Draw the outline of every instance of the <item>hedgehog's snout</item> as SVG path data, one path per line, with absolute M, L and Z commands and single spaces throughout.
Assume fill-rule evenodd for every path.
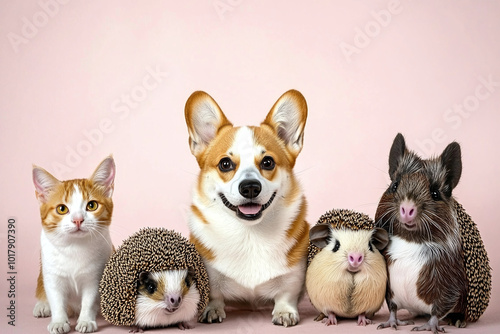
M 165 295 L 164 300 L 164 301 L 166 305 L 166 310 L 171 313 L 175 312 L 180 306 L 182 303 L 182 294 L 179 292 L 172 292 Z

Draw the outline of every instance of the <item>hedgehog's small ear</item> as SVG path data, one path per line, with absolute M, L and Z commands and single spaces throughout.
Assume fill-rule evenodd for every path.
M 375 230 L 372 236 L 372 242 L 375 247 L 380 250 L 382 250 L 388 245 L 389 241 L 389 237 L 388 233 L 385 229 L 381 228 L 375 228 Z
M 405 140 L 402 134 L 398 133 L 394 140 L 390 151 L 389 158 L 389 175 L 392 181 L 394 180 L 394 175 L 403 156 L 407 149 L 406 148 Z
M 317 247 L 321 249 L 323 248 L 328 244 L 328 240 L 330 236 L 330 228 L 329 224 L 325 223 L 326 224 L 320 224 L 313 226 L 310 230 L 309 234 L 310 242 Z
M 140 285 L 144 283 L 149 277 L 149 272 L 145 271 L 144 271 L 139 274 L 138 283 Z

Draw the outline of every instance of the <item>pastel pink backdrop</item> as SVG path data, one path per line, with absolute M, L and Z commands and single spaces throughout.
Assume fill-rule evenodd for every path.
M 480 321 L 464 330 L 446 327 L 447 332 L 497 332 L 499 328 L 500 296 L 496 272 L 500 270 L 498 213 L 500 192 L 499 164 L 500 50 L 500 2 L 491 1 L 257 1 L 229 0 L 181 1 L 73 1 L 39 0 L 0 3 L 0 153 L 0 239 L 0 283 L 1 333 L 44 333 L 49 320 L 31 317 L 38 268 L 40 220 L 31 177 L 32 164 L 40 165 L 62 179 L 88 177 L 103 158 L 112 153 L 117 164 L 114 199 L 115 209 L 111 232 L 115 246 L 144 226 L 159 226 L 177 230 L 187 236 L 186 215 L 198 167 L 189 150 L 183 112 L 186 99 L 194 90 L 205 90 L 216 99 L 230 120 L 239 125 L 260 123 L 278 97 L 291 87 L 302 91 L 309 104 L 304 146 L 295 169 L 309 201 L 308 222 L 313 224 L 322 213 L 333 208 L 348 208 L 374 215 L 378 200 L 388 184 L 387 161 L 390 145 L 397 132 L 405 134 L 408 145 L 426 157 L 439 153 L 454 139 L 462 145 L 464 171 L 454 194 L 478 224 L 493 266 L 493 292 L 490 306 Z M 191 332 L 206 331 L 249 333 L 285 330 L 270 324 L 270 309 L 263 312 L 232 311 L 223 325 L 199 325 Z M 16 288 L 16 327 L 7 326 L 7 220 L 13 216 L 16 221 L 17 283 Z M 301 303 L 302 323 L 286 332 L 336 331 L 312 320 L 316 313 L 306 300 Z M 375 332 L 377 327 L 358 328 L 353 321 L 342 321 L 339 330 Z M 101 333 L 125 333 L 127 329 L 110 326 L 100 319 Z M 382 310 L 375 322 L 386 321 L 387 313 Z

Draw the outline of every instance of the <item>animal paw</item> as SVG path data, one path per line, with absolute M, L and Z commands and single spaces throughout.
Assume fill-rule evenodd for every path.
M 42 317 L 49 317 L 51 316 L 51 312 L 49 303 L 46 301 L 38 301 L 35 306 L 33 310 L 33 316 L 38 318 Z
M 83 321 L 78 321 L 77 326 L 76 324 L 75 330 L 81 333 L 91 333 L 97 331 L 97 325 L 96 321 L 85 321 L 81 320 Z
M 142 333 L 144 332 L 143 329 L 137 326 L 132 326 L 130 330 L 129 329 L 129 333 Z
M 182 330 L 191 329 L 195 327 L 188 322 L 186 321 L 184 322 L 179 322 L 177 325 L 180 330 Z
M 439 321 L 437 317 L 436 316 L 432 316 L 430 320 L 425 324 L 421 326 L 412 328 L 412 331 L 431 331 L 435 334 L 437 334 L 440 332 L 445 333 L 445 329 L 444 328 L 439 326 Z
M 409 320 L 405 321 L 403 321 L 396 319 L 389 319 L 388 321 L 380 324 L 379 325 L 377 328 L 377 329 L 381 329 L 390 327 L 396 330 L 397 330 L 397 326 L 404 326 L 414 324 L 414 322 Z
M 226 314 L 224 310 L 224 306 L 223 305 L 221 306 L 214 303 L 209 302 L 209 304 L 204 311 L 200 316 L 198 320 L 200 322 L 212 323 L 217 322 L 221 323 L 226 317 Z
M 359 315 L 358 314 L 358 318 L 357 322 L 358 326 L 365 326 L 372 323 L 372 320 L 371 320 L 367 318 L 366 317 L 364 313 Z
M 335 314 L 333 312 L 329 312 L 328 315 L 328 317 L 325 317 L 322 321 L 326 326 L 335 325 L 337 325 L 337 320 Z
M 273 316 L 272 320 L 273 324 L 277 325 L 281 325 L 285 327 L 292 326 L 296 325 L 299 321 L 300 319 L 298 313 L 299 312 L 295 312 L 283 311 L 282 312 L 274 310 L 273 312 Z
M 51 322 L 48 326 L 48 331 L 52 334 L 61 334 L 68 333 L 70 330 L 70 325 L 68 321 L 64 321 L 66 322 Z

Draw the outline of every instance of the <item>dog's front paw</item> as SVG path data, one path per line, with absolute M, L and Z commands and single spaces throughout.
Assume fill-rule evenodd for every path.
M 273 309 L 273 316 L 272 320 L 273 324 L 277 325 L 281 325 L 285 327 L 293 326 L 297 324 L 299 322 L 300 318 L 298 312 L 294 310 L 276 310 L 276 307 L 274 311 Z
M 92 321 L 92 320 L 87 321 L 79 320 L 75 328 L 75 330 L 81 333 L 91 333 L 97 331 L 98 326 L 97 325 L 96 321 Z
M 35 306 L 33 310 L 33 316 L 38 318 L 43 317 L 49 317 L 51 316 L 51 312 L 49 303 L 46 301 L 38 301 Z
M 61 334 L 68 333 L 70 330 L 70 325 L 68 321 L 63 321 L 65 322 L 51 322 L 48 326 L 48 331 L 52 334 Z
M 198 320 L 200 322 L 212 323 L 217 322 L 221 322 L 226 318 L 226 314 L 224 310 L 224 305 L 223 303 L 210 301 L 203 313 L 200 316 Z

